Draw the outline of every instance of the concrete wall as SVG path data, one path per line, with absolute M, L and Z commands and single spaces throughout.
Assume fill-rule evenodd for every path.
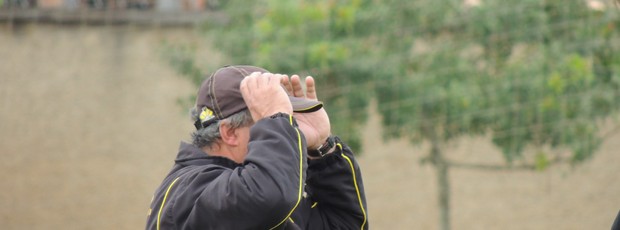
M 177 105 L 176 100 L 195 92 L 195 88 L 174 73 L 159 56 L 161 41 L 191 40 L 191 31 L 170 29 L 164 30 L 123 27 L 77 27 L 28 26 L 11 31 L 5 30 L 0 32 L 0 97 L 0 152 L 4 157 L 0 164 L 0 179 L 3 183 L 0 195 L 0 221 L 5 229 L 142 229 L 152 193 L 172 163 L 179 141 L 189 136 L 192 125 L 184 109 Z
M 190 43 L 204 40 L 188 29 L 117 27 L 67 27 L 47 25 L 32 25 L 12 29 L 0 28 L 0 182 L 0 222 L 3 229 L 142 229 L 152 194 L 172 164 L 179 141 L 187 139 L 193 127 L 184 110 L 176 101 L 195 92 L 195 87 L 175 73 L 159 56 L 162 41 Z M 576 168 L 554 167 L 544 172 L 484 172 L 465 170 L 451 170 L 454 229 L 608 229 L 620 207 L 620 166 L 620 134 L 607 140 L 593 159 Z M 405 141 L 381 142 L 377 115 L 373 115 L 365 129 L 365 151 L 360 159 L 367 195 L 371 229 L 437 229 L 438 218 L 435 175 L 432 166 L 417 163 L 427 150 L 427 146 L 411 147 Z M 501 154 L 484 138 L 463 140 L 448 148 L 451 158 L 473 162 L 502 163 Z M 208 47 L 198 45 L 197 49 L 209 56 L 214 55 Z

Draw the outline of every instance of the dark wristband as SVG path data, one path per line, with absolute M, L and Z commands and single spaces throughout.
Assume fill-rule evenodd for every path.
M 328 153 L 336 144 L 335 142 L 335 138 L 333 136 L 329 136 L 324 143 L 315 150 L 310 150 L 308 151 L 308 155 L 312 157 L 322 157 Z

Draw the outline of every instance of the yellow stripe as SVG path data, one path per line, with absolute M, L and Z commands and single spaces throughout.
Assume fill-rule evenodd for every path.
M 291 114 L 289 114 L 289 122 L 292 127 L 293 125 L 293 119 Z
M 354 184 L 356 190 L 358 201 L 364 217 L 364 220 L 362 224 L 360 229 L 364 229 L 364 225 L 366 224 L 367 218 L 366 213 L 363 206 L 361 197 L 359 189 L 357 183 L 356 176 L 353 163 L 352 162 L 350 158 L 343 153 L 341 155 L 348 161 L 352 171 Z M 339 143 L 337 145 L 340 149 L 342 153 L 342 145 Z
M 299 176 L 298 199 L 295 205 L 294 206 L 283 220 L 273 227 L 269 229 L 271 230 L 274 229 L 282 224 L 288 219 L 289 219 L 292 214 L 299 204 L 301 200 L 303 187 L 303 168 L 303 156 L 302 147 L 301 136 L 299 131 L 295 126 L 295 129 L 297 133 L 298 142 L 299 158 Z M 292 115 L 289 115 L 290 124 L 293 125 L 293 122 Z
M 317 206 L 318 202 L 314 202 L 311 207 L 311 208 L 315 208 Z
M 163 208 L 167 198 L 169 192 L 172 187 L 175 183 L 180 177 L 177 177 L 169 186 L 166 191 L 166 192 L 162 201 L 162 203 L 158 212 L 157 223 L 157 230 L 161 229 L 160 228 L 160 219 Z

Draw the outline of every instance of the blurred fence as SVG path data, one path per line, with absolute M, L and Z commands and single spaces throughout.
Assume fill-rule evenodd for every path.
M 104 10 L 152 10 L 154 9 L 160 11 L 200 11 L 208 9 L 215 9 L 221 6 L 221 0 L 2 0 L 0 3 L 0 8 L 33 9 L 31 8 L 52 9 L 77 10 L 89 9 Z
M 0 0 L 0 22 L 9 22 L 10 24 L 27 22 L 48 23 L 71 24 L 126 24 L 172 26 L 193 26 L 205 21 L 220 20 L 221 16 L 216 11 L 221 5 L 219 0 L 93 0 L 4 0 Z

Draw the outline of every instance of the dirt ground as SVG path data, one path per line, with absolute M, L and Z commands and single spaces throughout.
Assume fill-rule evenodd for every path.
M 63 26 L 33 25 L 10 29 L 0 23 L 0 152 L 0 178 L 2 182 L 0 196 L 0 223 L 3 229 L 142 229 L 152 193 L 172 164 L 179 141 L 188 139 L 193 126 L 177 100 L 195 92 L 195 87 L 176 74 L 160 57 L 162 41 L 191 43 L 202 39 L 189 29 L 116 27 Z M 452 169 L 450 177 L 452 188 L 452 229 L 609 229 L 620 208 L 620 134 L 615 134 L 605 141 L 594 158 L 575 168 L 564 166 L 553 167 L 543 172 L 523 171 L 486 172 Z M 427 150 L 426 145 L 412 146 L 403 141 L 383 142 L 377 115 L 372 115 L 364 132 L 364 151 L 359 159 L 366 188 L 371 229 L 438 229 L 438 216 L 435 174 L 431 166 L 417 163 Z M 460 141 L 447 149 L 452 159 L 471 162 L 502 163 L 501 154 L 484 138 L 473 138 Z M 206 58 L 218 57 L 206 47 L 197 46 Z

